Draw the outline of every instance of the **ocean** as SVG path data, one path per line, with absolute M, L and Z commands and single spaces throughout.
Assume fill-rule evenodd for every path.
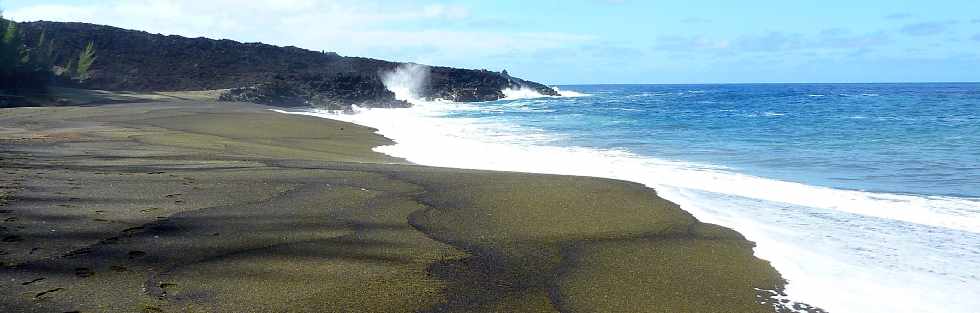
M 591 85 L 559 86 L 563 97 L 545 97 L 523 90 L 507 90 L 507 100 L 479 103 L 464 103 L 412 101 L 416 106 L 408 109 L 360 109 L 352 115 L 314 110 L 292 112 L 348 121 L 374 128 L 397 143 L 375 150 L 422 165 L 606 177 L 643 183 L 704 221 L 733 228 L 757 243 L 755 255 L 770 262 L 786 278 L 788 299 L 820 307 L 830 312 L 978 312 L 980 308 L 980 84 L 938 83 L 930 84 L 757 84 L 735 85 Z

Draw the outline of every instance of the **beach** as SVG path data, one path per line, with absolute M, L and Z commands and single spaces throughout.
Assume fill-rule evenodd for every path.
M 428 166 L 598 177 L 636 182 L 657 190 L 658 195 L 675 203 L 701 221 L 732 228 L 756 244 L 753 255 L 770 262 L 787 282 L 784 299 L 834 312 L 946 312 L 973 312 L 979 297 L 948 297 L 963 290 L 978 290 L 978 215 L 976 147 L 976 84 L 820 84 L 710 85 L 587 85 L 559 86 L 563 97 L 517 96 L 494 102 L 464 103 L 418 101 L 413 108 L 386 110 L 362 109 L 356 114 L 338 114 L 315 109 L 285 110 L 290 113 L 342 120 L 373 128 L 397 142 L 374 150 Z M 926 109 L 921 103 L 935 103 Z
M 680 312 L 772 312 L 785 309 L 776 299 L 786 283 L 768 262 L 753 256 L 753 243 L 732 230 L 702 222 L 641 184 L 598 178 L 424 167 L 372 151 L 374 147 L 394 143 L 369 128 L 339 121 L 273 112 L 268 107 L 251 104 L 198 101 L 174 101 L 78 107 L 4 109 L 0 111 L 0 180 L 3 205 L 0 209 L 0 308 L 8 312 Z

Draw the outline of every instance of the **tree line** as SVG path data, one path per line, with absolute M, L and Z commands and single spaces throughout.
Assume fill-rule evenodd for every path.
M 94 41 L 90 42 L 74 57 L 69 58 L 66 64 L 61 65 L 55 64 L 55 44 L 43 31 L 37 41 L 32 45 L 25 44 L 24 34 L 19 28 L 16 22 L 5 19 L 0 14 L 0 93 L 10 94 L 43 93 L 51 82 L 57 80 L 77 82 L 83 82 L 91 77 L 92 68 L 97 59 Z

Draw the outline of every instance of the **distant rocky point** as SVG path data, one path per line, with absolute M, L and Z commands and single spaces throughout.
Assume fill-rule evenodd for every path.
M 161 91 L 226 90 L 219 99 L 230 101 L 244 101 L 280 106 L 317 106 L 340 110 L 354 105 L 370 107 L 408 107 L 407 102 L 396 99 L 396 95 L 385 86 L 383 76 L 408 64 L 367 58 L 341 56 L 335 53 L 312 51 L 295 47 L 282 47 L 265 44 L 155 34 L 100 25 L 41 21 L 20 23 L 28 46 L 38 41 L 43 33 L 54 45 L 53 64 L 67 64 L 90 42 L 94 43 L 97 57 L 89 75 L 84 81 L 66 81 L 61 84 L 72 84 L 77 87 L 115 91 Z M 414 88 L 413 95 L 425 99 L 443 99 L 461 102 L 490 101 L 503 98 L 505 89 L 531 89 L 543 95 L 559 95 L 556 91 L 544 85 L 510 76 L 505 72 L 437 67 L 425 67 L 425 74 Z

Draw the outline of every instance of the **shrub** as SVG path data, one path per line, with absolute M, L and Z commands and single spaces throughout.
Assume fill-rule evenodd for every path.
M 77 62 L 75 76 L 81 81 L 88 80 L 90 73 L 90 69 L 96 58 L 94 46 L 94 42 L 89 42 L 85 48 L 80 54 Z
M 51 77 L 50 66 L 43 63 L 47 59 L 43 57 L 51 53 L 41 53 L 46 49 L 50 51 L 50 44 L 43 44 L 33 51 L 25 46 L 23 36 L 15 22 L 0 17 L 0 28 L 2 32 L 0 36 L 0 89 L 4 93 L 15 94 L 26 93 L 35 93 L 44 91 Z

